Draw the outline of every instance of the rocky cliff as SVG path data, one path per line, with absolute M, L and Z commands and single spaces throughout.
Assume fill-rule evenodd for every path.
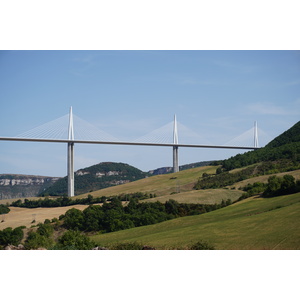
M 52 177 L 42 176 L 28 175 L 6 174 L 2 174 L 0 177 L 0 199 L 22 198 L 25 197 L 33 197 L 38 195 L 46 189 L 57 181 L 60 177 Z

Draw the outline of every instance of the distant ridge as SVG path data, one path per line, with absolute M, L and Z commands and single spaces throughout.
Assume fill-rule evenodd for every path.
M 206 166 L 210 165 L 214 163 L 214 161 L 201 161 L 203 162 L 199 162 L 188 164 L 183 165 L 179 167 L 180 172 L 181 171 L 193 168 L 199 167 Z M 154 175 L 158 175 L 172 173 L 173 171 L 173 167 L 163 167 L 159 168 L 152 170 L 149 171 L 149 174 Z
M 59 179 L 59 177 L 54 177 L 33 175 L 11 174 L 0 174 L 0 199 L 22 198 L 25 197 L 32 197 L 36 196 L 44 190 L 49 187 Z

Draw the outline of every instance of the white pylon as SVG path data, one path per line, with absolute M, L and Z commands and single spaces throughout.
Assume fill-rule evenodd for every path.
M 73 197 L 74 195 L 74 142 L 70 142 L 73 141 L 74 139 L 74 135 L 73 120 L 72 107 L 70 107 L 69 120 L 68 136 L 68 140 L 71 140 L 68 143 L 68 153 L 67 163 L 68 175 L 68 195 L 69 197 Z
M 178 146 L 173 146 L 173 171 L 174 173 L 179 172 L 178 152 Z M 174 115 L 173 135 L 173 141 L 174 145 L 178 145 L 178 135 L 177 124 L 176 115 Z
M 74 140 L 74 134 L 73 121 L 72 106 L 70 108 L 69 116 L 69 120 L 68 135 L 68 139 L 70 140 Z
M 174 144 L 178 144 L 178 133 L 177 126 L 176 113 L 174 116 L 173 134 L 173 142 Z
M 255 121 L 254 124 L 254 147 L 257 148 L 258 148 L 258 132 L 257 121 Z

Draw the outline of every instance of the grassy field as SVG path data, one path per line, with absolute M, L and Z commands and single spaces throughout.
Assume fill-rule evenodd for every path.
M 158 224 L 105 234 L 97 235 L 92 237 L 99 245 L 106 246 L 117 243 L 126 242 L 137 242 L 152 246 L 158 249 L 173 249 L 178 248 L 183 249 L 194 243 L 202 240 L 206 241 L 217 249 L 236 249 L 240 250 L 247 249 L 300 249 L 300 194 L 290 195 L 267 199 L 261 198 L 250 198 L 222 209 L 201 215 L 180 218 Z
M 224 200 L 231 199 L 234 203 L 244 192 L 239 190 L 223 189 L 208 189 L 206 190 L 194 190 L 181 193 L 182 192 L 170 195 L 166 195 L 154 198 L 142 200 L 148 202 L 153 202 L 158 201 L 163 203 L 171 199 L 178 201 L 176 202 L 185 203 L 208 204 L 220 204 Z

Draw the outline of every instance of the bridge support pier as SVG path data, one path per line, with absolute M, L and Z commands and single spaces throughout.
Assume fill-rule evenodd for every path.
M 178 154 L 178 146 L 173 146 L 173 173 L 179 172 Z
M 67 174 L 68 180 L 68 197 L 73 197 L 74 195 L 74 142 L 72 142 L 74 139 L 73 119 L 72 111 L 72 107 L 70 108 L 69 119 L 68 138 L 70 142 L 68 142 L 68 146 L 67 169 L 68 176 Z
M 74 195 L 74 144 L 73 142 L 69 142 L 68 145 L 68 161 L 67 165 L 68 173 L 67 178 L 68 176 L 68 197 L 73 197 Z
M 177 124 L 176 115 L 174 115 L 173 135 L 173 144 L 174 142 L 173 150 L 173 173 L 179 172 L 178 154 L 178 135 Z

